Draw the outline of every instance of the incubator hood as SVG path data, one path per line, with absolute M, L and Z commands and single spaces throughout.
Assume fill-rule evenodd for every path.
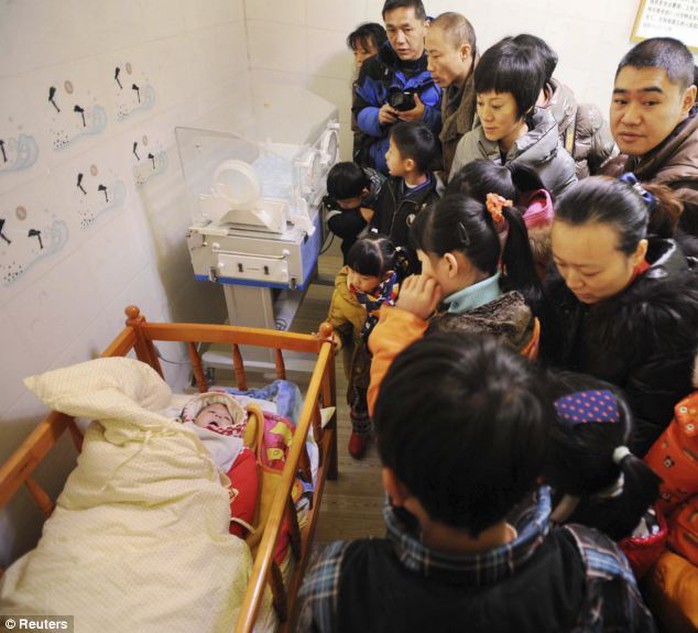
M 193 221 L 197 224 L 231 225 L 240 228 L 280 234 L 284 233 L 289 225 L 297 226 L 310 235 L 315 231 L 311 216 L 322 198 L 327 171 L 336 162 L 338 153 L 337 114 L 335 106 L 318 96 L 300 87 L 267 84 L 256 87 L 249 96 L 230 100 L 202 117 L 189 126 L 176 128 L 177 143 L 189 195 Z
M 223 285 L 231 323 L 254 326 L 288 328 L 314 272 L 323 237 L 320 209 L 328 171 L 338 159 L 338 114 L 333 104 L 301 87 L 272 84 L 258 84 L 245 94 L 238 95 L 186 126 L 177 127 L 175 133 L 192 216 L 192 223 L 187 234 L 187 243 L 195 276 L 201 280 L 209 280 Z

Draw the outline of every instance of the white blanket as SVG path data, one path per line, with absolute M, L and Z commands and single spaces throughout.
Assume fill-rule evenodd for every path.
M 71 415 L 99 420 L 89 426 L 76 469 L 69 476 L 54 513 L 46 523 L 39 545 L 7 570 L 0 587 L 0 612 L 4 614 L 74 614 L 76 631 L 125 631 L 155 633 L 228 632 L 234 627 L 250 574 L 251 558 L 247 543 L 229 534 L 229 500 L 224 478 L 195 434 L 153 411 L 162 410 L 171 396 L 169 388 L 150 367 L 130 358 L 99 359 L 25 380 L 28 387 L 50 407 Z

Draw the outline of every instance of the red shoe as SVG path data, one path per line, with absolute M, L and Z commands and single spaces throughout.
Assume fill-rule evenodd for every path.
M 361 459 L 365 454 L 369 440 L 370 434 L 366 433 L 359 434 L 352 432 L 349 439 L 348 448 L 350 455 L 355 459 Z

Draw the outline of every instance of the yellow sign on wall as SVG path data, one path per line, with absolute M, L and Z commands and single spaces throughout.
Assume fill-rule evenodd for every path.
M 631 38 L 634 42 L 654 37 L 672 37 L 681 41 L 694 52 L 698 52 L 698 0 L 641 0 L 633 28 Z

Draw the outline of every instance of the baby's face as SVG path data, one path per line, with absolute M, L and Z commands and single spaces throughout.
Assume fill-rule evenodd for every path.
M 214 425 L 221 428 L 227 427 L 233 425 L 233 420 L 228 410 L 223 404 L 216 403 L 204 407 L 195 418 L 194 423 L 201 427 L 206 427 L 210 425 Z

